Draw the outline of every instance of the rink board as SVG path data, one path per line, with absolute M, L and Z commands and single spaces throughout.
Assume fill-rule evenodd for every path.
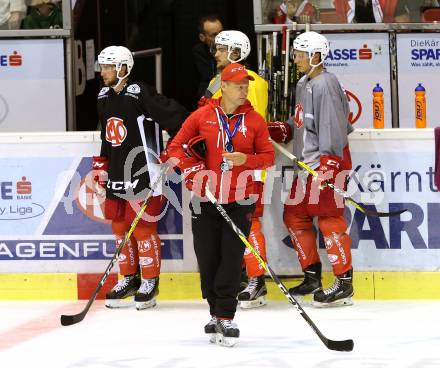
M 98 132 L 74 132 L 76 133 L 0 134 L 0 162 L 3 169 L 0 173 L 0 289 L 5 299 L 85 299 L 90 294 L 110 260 L 115 248 L 109 224 L 102 216 L 102 205 L 88 185 L 91 157 L 99 152 L 100 141 Z M 348 190 L 355 200 L 371 204 L 376 210 L 385 211 L 407 208 L 408 212 L 396 218 L 369 218 L 347 206 L 346 215 L 352 240 L 353 263 L 356 276 L 356 296 L 363 299 L 410 298 L 416 297 L 431 298 L 440 296 L 435 286 L 440 256 L 440 229 L 437 224 L 440 217 L 440 196 L 433 183 L 434 141 L 432 129 L 358 130 L 350 137 L 354 174 Z M 171 185 L 170 205 L 159 223 L 159 232 L 162 242 L 162 262 L 161 297 L 165 299 L 200 298 L 196 261 L 192 245 L 192 238 L 188 208 L 189 194 L 179 182 Z M 285 157 L 277 156 L 277 168 L 269 172 L 265 188 L 265 212 L 263 220 L 269 263 L 278 275 L 286 276 L 301 275 L 300 269 L 286 230 L 282 222 L 283 202 L 289 191 L 294 169 Z M 322 241 L 319 245 L 325 271 L 331 271 Z M 278 291 L 270 292 L 269 298 L 284 297 Z M 38 284 L 44 285 L 39 292 L 33 291 Z M 114 273 L 109 281 L 109 287 L 116 278 Z M 421 291 L 419 280 L 426 289 Z

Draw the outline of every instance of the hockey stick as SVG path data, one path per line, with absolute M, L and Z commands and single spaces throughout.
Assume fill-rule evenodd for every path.
M 214 96 L 221 87 L 221 77 L 219 73 L 208 87 L 205 92 L 204 97 L 207 98 L 212 98 L 212 96 Z
M 95 300 L 98 294 L 105 282 L 109 275 L 111 270 L 115 264 L 123 248 L 128 241 L 136 226 L 143 214 L 147 206 L 147 203 L 153 193 L 162 181 L 162 178 L 168 169 L 167 165 L 164 164 L 162 167 L 158 176 L 151 186 L 144 200 L 142 205 L 133 221 L 132 222 L 129 230 L 126 235 L 124 239 L 118 247 L 115 252 L 110 262 L 100 280 L 95 290 L 84 309 L 80 313 L 73 315 L 61 315 L 61 323 L 63 326 L 67 326 L 75 324 L 80 322 L 84 319 L 92 304 Z
M 365 208 L 363 205 L 357 202 L 353 199 L 344 191 L 331 183 L 325 182 L 325 186 L 327 186 L 335 192 L 345 198 L 345 200 L 367 216 L 374 217 L 388 217 L 397 216 L 407 211 L 407 209 L 391 212 L 379 212 Z M 289 151 L 279 144 L 273 141 L 272 142 L 274 148 L 294 162 L 297 165 L 301 168 L 305 170 L 313 176 L 317 178 L 318 173 L 305 163 L 297 159 L 298 158 L 289 152 Z
M 339 351 L 352 351 L 354 344 L 353 340 L 343 340 L 341 341 L 331 340 L 325 337 L 295 299 L 288 291 L 284 284 L 281 281 L 266 262 L 262 259 L 257 250 L 251 244 L 243 233 L 240 228 L 238 228 L 222 206 L 218 202 L 208 188 L 206 188 L 206 195 L 210 202 L 213 203 L 222 216 L 232 229 L 238 236 L 249 250 L 255 257 L 259 263 L 270 276 L 281 290 L 288 300 L 292 304 L 318 336 L 328 349 Z

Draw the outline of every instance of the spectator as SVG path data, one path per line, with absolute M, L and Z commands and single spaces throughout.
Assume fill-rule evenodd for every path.
M 26 11 L 26 6 L 24 0 L 2 0 L 0 3 L 0 30 L 6 30 L 19 29 L 23 18 L 24 18 Z
M 411 3 L 409 7 L 410 17 L 412 22 L 424 22 L 426 21 L 423 15 L 424 11 L 430 8 L 434 8 L 439 7 L 439 1 L 437 0 L 413 0 L 415 1 Z
M 211 80 L 217 74 L 216 61 L 213 55 L 215 37 L 224 29 L 221 21 L 218 16 L 214 15 L 203 16 L 199 21 L 198 31 L 199 29 L 199 38 L 200 42 L 193 47 L 192 51 L 193 59 L 199 75 L 199 85 L 197 93 L 197 100 L 203 95 Z
M 354 23 L 379 23 L 410 22 L 410 10 L 417 1 L 411 0 L 332 0 L 337 14 L 340 16 L 341 22 Z
M 49 0 L 32 0 L 30 6 L 30 11 L 28 15 L 24 18 L 23 25 L 23 29 L 46 29 L 63 28 L 62 12 L 59 6 L 53 2 Z
M 315 7 L 307 0 L 284 0 L 281 4 L 276 10 L 276 14 L 274 20 L 274 24 L 290 24 L 294 22 L 301 23 L 312 23 L 316 21 L 316 16 L 317 16 Z

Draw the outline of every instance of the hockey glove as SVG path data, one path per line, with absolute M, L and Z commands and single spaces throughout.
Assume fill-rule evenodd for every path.
M 175 165 L 170 162 L 172 161 L 168 162 L 170 158 L 168 150 L 168 148 L 170 145 L 172 141 L 172 138 L 170 137 L 167 142 L 165 147 L 160 154 L 159 159 L 160 163 L 168 163 L 172 167 Z
M 321 189 L 325 188 L 325 183 L 329 183 L 334 184 L 337 176 L 340 172 L 342 168 L 342 161 L 340 157 L 333 155 L 321 155 L 320 160 L 320 165 L 317 171 L 319 175 L 313 179 L 317 181 Z
M 287 122 L 277 121 L 273 122 L 268 122 L 268 128 L 270 136 L 275 142 L 280 143 L 288 143 L 292 138 L 292 130 L 290 126 Z
M 105 197 L 106 193 L 106 187 L 108 175 L 108 161 L 106 157 L 98 156 L 93 156 L 92 161 L 92 175 L 94 183 L 94 189 L 97 194 L 102 197 Z
M 203 175 L 202 171 L 205 170 L 205 165 L 203 161 L 200 161 L 193 157 L 186 157 L 181 159 L 177 166 L 184 178 L 185 184 L 188 190 L 193 192 L 201 197 L 205 197 L 205 188 L 207 184 L 208 179 L 208 175 Z

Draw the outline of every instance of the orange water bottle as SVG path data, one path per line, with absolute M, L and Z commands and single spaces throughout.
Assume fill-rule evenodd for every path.
M 384 127 L 384 101 L 383 90 L 379 83 L 377 83 L 375 88 L 373 90 L 373 127 L 376 129 L 383 129 Z
M 417 87 L 415 89 L 415 124 L 416 128 L 426 128 L 426 95 L 425 97 L 426 91 L 424 87 L 423 87 L 421 83 L 419 83 Z

